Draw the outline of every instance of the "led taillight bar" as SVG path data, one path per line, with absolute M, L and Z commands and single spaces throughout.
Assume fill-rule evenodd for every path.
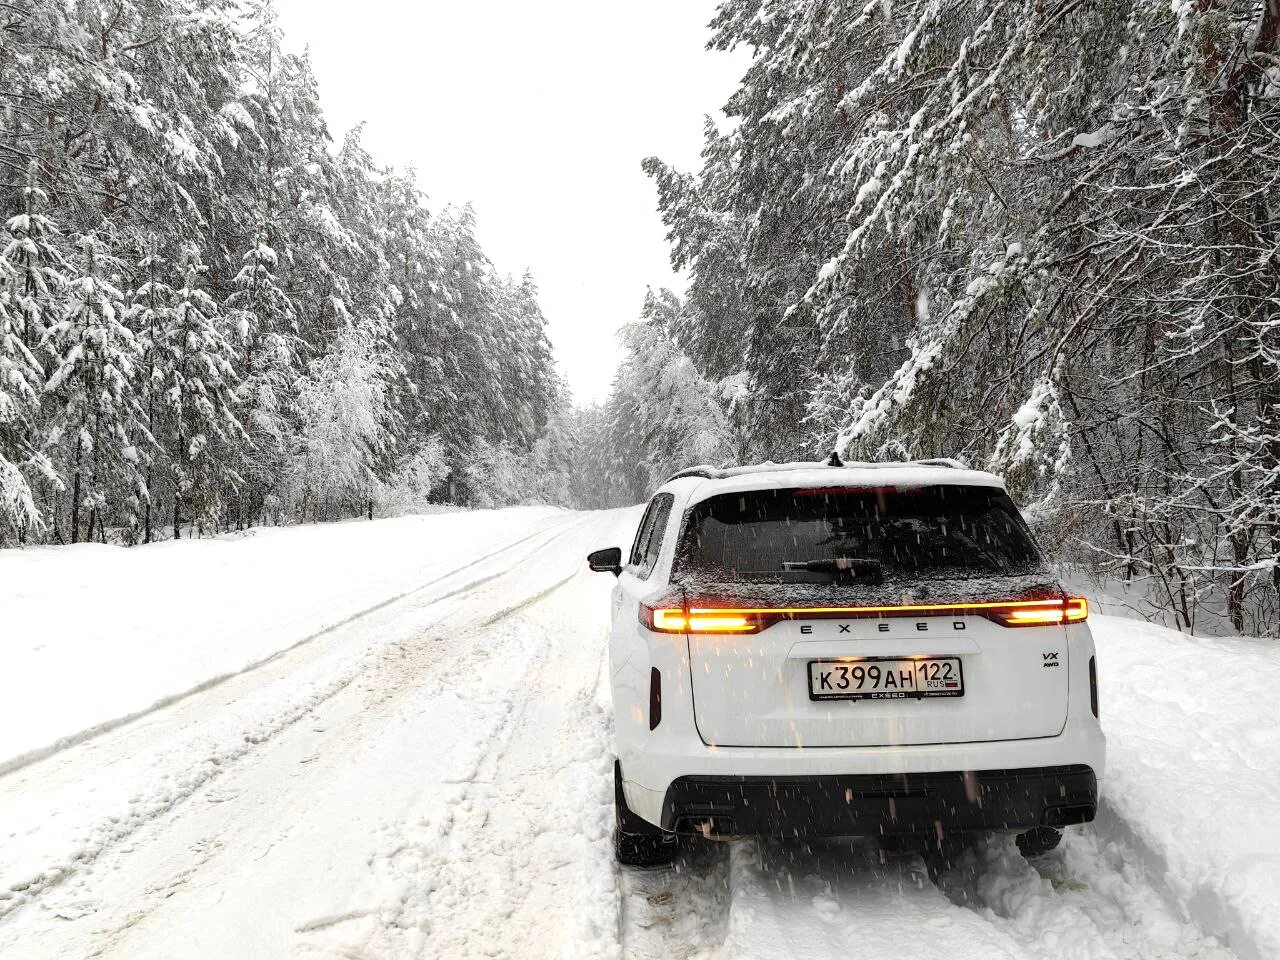
M 673 633 L 751 633 L 761 629 L 759 619 L 733 610 L 686 610 L 679 608 L 654 608 L 642 605 L 641 610 L 642 621 L 653 631 Z
M 1082 622 L 1088 617 L 1087 599 L 1080 597 L 969 603 L 833 607 L 692 607 L 686 608 L 641 606 L 641 621 L 651 630 L 670 633 L 711 633 L 740 634 L 755 633 L 779 621 L 793 619 L 871 618 L 958 615 L 979 615 L 1005 626 L 1038 626 Z
M 1088 604 L 1085 598 L 1075 597 L 1060 601 L 1054 601 L 1054 605 L 1032 607 L 1025 605 L 1017 605 L 1004 610 L 991 610 L 990 617 L 1010 626 L 1042 625 L 1079 622 L 1088 618 Z

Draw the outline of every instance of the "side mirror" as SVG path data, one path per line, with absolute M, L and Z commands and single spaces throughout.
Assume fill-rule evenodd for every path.
M 618 546 L 595 551 L 588 555 L 587 560 L 590 569 L 594 572 L 607 572 L 618 576 L 622 570 L 622 551 Z

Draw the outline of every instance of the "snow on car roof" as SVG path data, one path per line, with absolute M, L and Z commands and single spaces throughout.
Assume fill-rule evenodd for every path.
M 673 476 L 666 483 L 684 479 L 694 479 L 701 495 L 709 496 L 715 493 L 783 487 L 831 487 L 893 484 L 897 486 L 965 485 L 1004 488 L 1003 479 L 991 473 L 969 469 L 949 458 L 905 462 L 847 462 L 837 466 L 819 462 L 765 463 L 757 465 L 725 468 L 706 466 L 690 468 Z

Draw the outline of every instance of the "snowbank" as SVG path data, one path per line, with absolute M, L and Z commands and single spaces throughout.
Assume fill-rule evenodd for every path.
M 1280 707 L 1280 645 L 1271 640 L 1191 638 L 1165 628 L 1116 617 L 1091 617 L 1098 646 L 1102 722 L 1108 736 L 1109 759 L 1099 831 L 1120 834 L 1140 850 L 1153 873 L 1161 876 L 1168 892 L 1206 929 L 1220 935 L 1242 959 L 1271 960 L 1280 956 Z
M 0 614 L 4 668 L 0 673 L 0 773 L 52 749 L 251 666 L 357 614 L 453 572 L 554 524 L 565 512 L 554 508 L 530 507 L 495 511 L 447 513 L 362 522 L 260 529 L 213 539 L 168 541 L 132 548 L 95 544 L 0 551 Z

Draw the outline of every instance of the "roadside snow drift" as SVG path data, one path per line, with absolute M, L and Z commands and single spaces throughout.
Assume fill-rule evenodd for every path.
M 1269 960 L 1280 958 L 1280 644 L 1271 640 L 1194 638 L 1151 624 L 1104 616 L 1090 619 L 1098 646 L 1102 722 L 1109 741 L 1109 771 L 1103 786 L 1104 808 L 1098 830 L 1130 837 L 1169 892 L 1207 928 L 1220 930 L 1241 957 Z

